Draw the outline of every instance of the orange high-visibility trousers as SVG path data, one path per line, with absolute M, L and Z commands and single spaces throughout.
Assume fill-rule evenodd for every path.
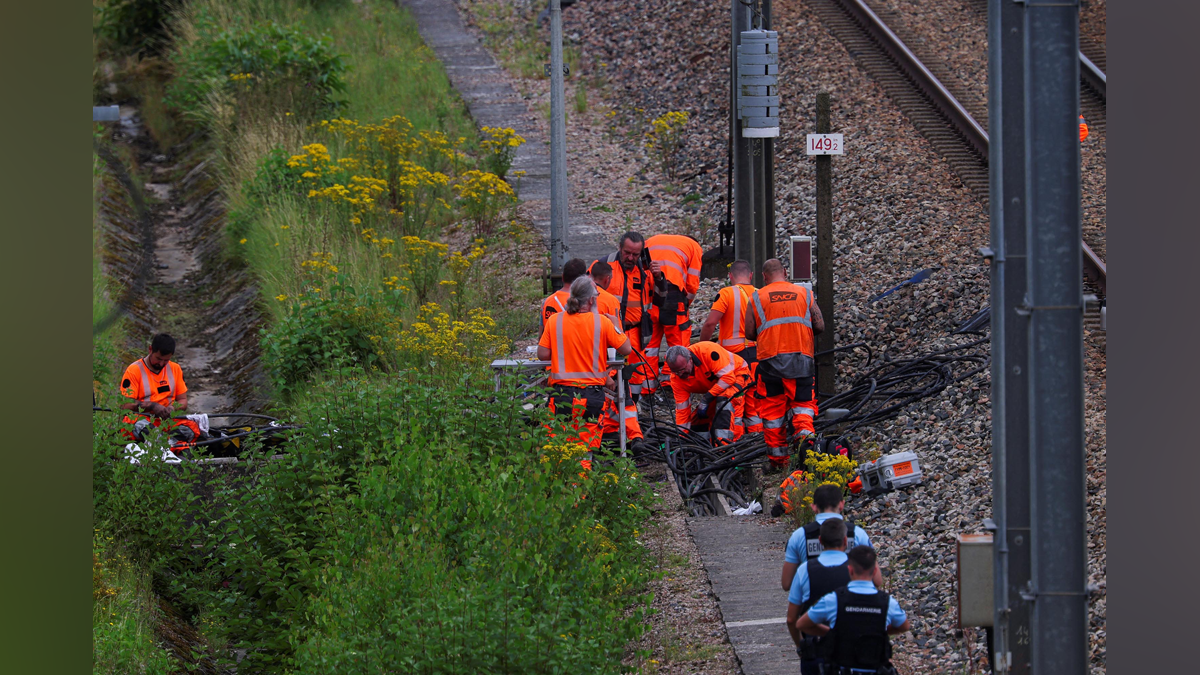
M 758 412 L 761 418 L 764 432 L 764 439 L 769 448 L 769 459 L 775 466 L 786 466 L 789 458 L 788 447 L 788 435 L 786 425 L 788 412 L 792 414 L 792 425 L 797 436 L 814 434 L 813 420 L 818 412 L 813 377 L 803 378 L 780 378 L 759 371 L 756 389 Z
M 598 401 L 594 391 L 579 389 L 569 393 L 561 389 L 550 394 L 548 405 L 551 413 L 558 418 L 549 431 L 549 437 L 556 438 L 556 431 L 562 431 L 566 434 L 565 442 L 581 442 L 592 451 L 599 450 L 603 433 L 599 418 L 603 404 Z M 584 469 L 591 470 L 591 451 L 580 461 Z M 569 421 L 566 417 L 565 403 L 570 395 L 571 406 Z
M 764 432 L 762 420 L 759 413 L 759 404 L 756 392 L 756 386 L 750 386 L 741 397 L 743 401 L 743 416 L 740 423 L 745 433 L 760 433 Z M 751 380 L 757 382 L 757 362 L 750 362 Z
M 643 393 L 651 393 L 657 390 L 660 385 L 669 381 L 670 377 L 670 369 L 664 362 L 660 368 L 660 347 L 665 352 L 666 347 L 675 346 L 689 346 L 691 339 L 691 329 L 690 320 L 686 325 L 686 329 L 679 326 L 662 326 L 657 321 L 657 308 L 652 308 L 652 316 L 655 320 L 651 337 L 644 352 L 649 369 L 653 375 L 648 377 L 644 384 Z M 665 337 L 666 345 L 661 345 Z
M 645 392 L 648 374 L 652 372 L 651 368 L 642 357 L 642 339 L 640 327 L 634 327 L 627 330 L 626 334 L 630 340 L 633 351 L 626 359 L 628 364 L 635 365 L 633 372 L 627 381 L 629 395 L 636 397 Z
M 625 404 L 625 412 L 623 416 L 626 432 L 627 441 L 643 438 L 643 434 L 638 419 L 637 404 L 627 397 Z M 607 399 L 605 405 L 604 410 L 601 416 L 601 432 L 606 436 L 610 434 L 618 438 L 619 430 L 616 413 L 617 407 L 615 399 Z

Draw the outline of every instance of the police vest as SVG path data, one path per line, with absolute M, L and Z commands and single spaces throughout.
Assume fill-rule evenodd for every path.
M 809 583 L 809 596 L 800 606 L 800 613 L 804 614 L 819 600 L 826 595 L 847 586 L 850 581 L 848 560 L 838 565 L 828 567 L 823 565 L 816 559 L 811 559 L 806 563 Z
M 837 612 L 833 627 L 820 642 L 821 656 L 840 667 L 867 670 L 875 670 L 888 665 L 892 654 L 890 640 L 887 634 L 889 595 L 883 592 L 872 594 L 853 593 L 846 588 L 836 591 Z
M 806 524 L 803 528 L 806 541 L 806 551 L 808 560 L 815 560 L 824 549 L 819 540 L 819 535 L 821 524 L 815 520 Z M 848 518 L 842 517 L 846 525 L 847 551 L 854 547 L 850 544 L 854 540 L 855 532 L 855 526 Z

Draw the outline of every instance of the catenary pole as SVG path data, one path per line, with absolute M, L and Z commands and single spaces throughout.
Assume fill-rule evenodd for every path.
M 1025 3 L 1024 10 L 1026 228 L 1028 256 L 1027 272 L 1029 375 L 1029 426 L 1032 546 L 1032 583 L 1026 594 L 1033 604 L 1030 627 L 1032 670 L 1036 675 L 1083 675 L 1087 666 L 1086 524 L 1083 403 L 1081 199 L 1080 186 L 1078 16 L 1077 3 Z
M 993 636 L 994 672 L 1027 675 L 1030 671 L 1030 605 L 1022 595 L 1031 578 L 1030 491 L 1029 487 L 1028 316 L 1018 311 L 1026 292 L 1026 264 L 1024 102 L 1024 31 L 1022 6 L 1008 0 L 989 0 L 989 127 L 990 211 L 992 259 L 991 269 L 992 437 L 994 548 L 994 598 L 995 608 Z

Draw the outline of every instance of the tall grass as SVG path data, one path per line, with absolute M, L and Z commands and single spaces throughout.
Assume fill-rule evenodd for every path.
M 154 599 L 147 570 L 113 548 L 113 538 L 96 533 L 93 540 L 93 673 L 101 674 L 136 673 L 144 675 L 165 675 L 176 672 L 175 660 L 157 642 L 154 632 L 156 621 Z

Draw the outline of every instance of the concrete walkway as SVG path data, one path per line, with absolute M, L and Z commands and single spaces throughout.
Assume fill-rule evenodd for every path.
M 420 35 L 441 61 L 452 84 L 462 97 L 478 126 L 511 127 L 528 141 L 518 149 L 512 169 L 526 171 L 520 182 L 520 196 L 527 214 L 549 242 L 550 216 L 550 155 L 548 142 L 537 123 L 537 118 L 521 95 L 511 86 L 507 75 L 475 37 L 467 31 L 452 0 L 401 0 L 417 21 Z M 615 250 L 615 242 L 594 224 L 588 212 L 569 210 L 566 258 L 578 257 L 590 262 Z M 568 177 L 570 173 L 570 148 L 568 148 Z M 568 194 L 577 194 L 569 187 Z
M 745 675 L 793 675 L 799 673 L 799 660 L 785 624 L 787 597 L 780 584 L 784 547 L 792 529 L 782 523 L 773 523 L 761 516 L 739 517 L 688 517 L 687 523 L 700 554 L 719 604 L 728 634 Z

